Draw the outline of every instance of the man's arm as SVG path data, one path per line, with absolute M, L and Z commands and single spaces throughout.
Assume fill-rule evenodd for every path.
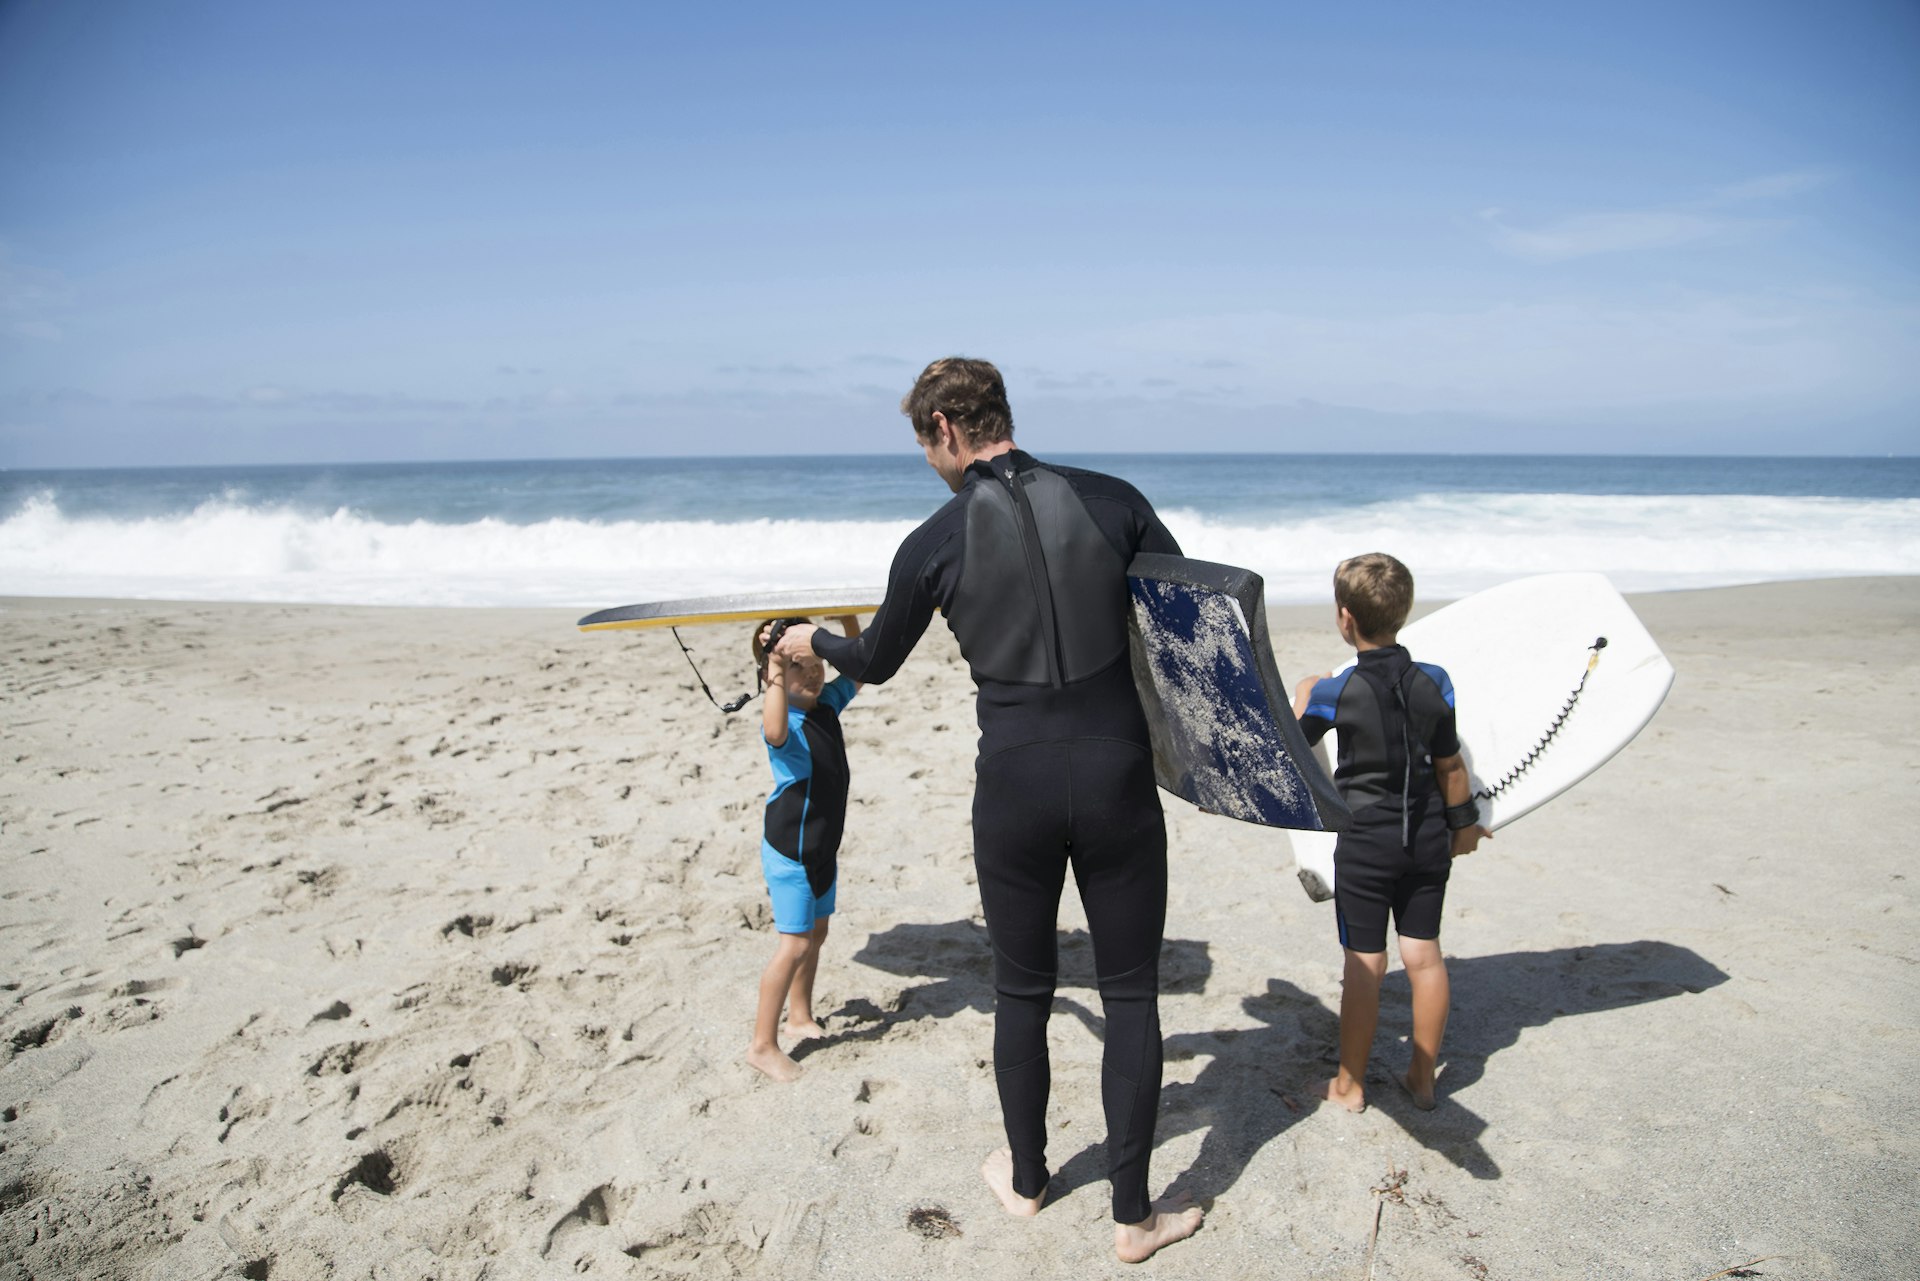
M 844 638 L 851 640 L 860 636 L 862 629 L 858 617 L 852 614 L 840 617 Z M 856 680 L 856 689 L 863 687 L 864 682 Z
M 782 634 L 779 651 L 792 656 L 810 650 L 858 682 L 879 684 L 893 676 L 923 634 L 937 604 L 934 581 L 940 571 L 939 553 L 964 529 L 964 511 L 955 500 L 911 535 L 896 553 L 890 572 L 885 597 L 870 627 L 856 636 L 839 637 L 810 625 L 796 625 Z
M 1451 832 L 1451 853 L 1455 858 L 1474 852 L 1480 840 L 1493 838 L 1491 831 L 1479 823 L 1478 808 L 1471 794 L 1470 776 L 1462 755 L 1456 753 L 1449 756 L 1433 758 L 1432 763 L 1443 804 L 1447 807 L 1447 822 Z M 1456 818 L 1465 819 L 1464 823 L 1456 827 Z

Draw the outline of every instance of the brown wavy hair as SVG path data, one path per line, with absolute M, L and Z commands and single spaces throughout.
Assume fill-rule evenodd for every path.
M 976 449 L 1012 438 L 1013 422 L 1003 378 L 991 362 L 955 356 L 936 360 L 927 366 L 901 403 L 901 412 L 911 419 L 915 433 L 923 442 L 935 439 L 934 413 L 942 413 L 969 446 Z

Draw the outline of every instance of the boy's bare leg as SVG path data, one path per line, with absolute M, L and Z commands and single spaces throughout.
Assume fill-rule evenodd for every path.
M 1013 1162 L 1010 1148 L 1003 1148 L 991 1153 L 981 1167 L 983 1178 L 1009 1213 L 1022 1217 L 1031 1217 L 1037 1214 L 1045 1201 L 1046 1187 L 1042 1188 L 1037 1196 L 1030 1198 L 1022 1196 L 1013 1189 Z
M 813 989 L 821 950 L 828 933 L 829 917 L 818 917 L 811 935 L 811 947 L 795 973 L 787 994 L 786 1030 L 793 1039 L 800 1040 L 824 1037 L 825 1032 L 815 1019 L 812 1008 Z
M 774 955 L 763 971 L 760 981 L 754 1033 L 744 1061 L 777 1082 L 790 1082 L 798 1078 L 802 1070 L 778 1045 L 778 1028 L 784 999 L 792 985 L 796 973 L 813 947 L 812 934 L 780 934 Z
M 1402 1082 L 1417 1108 L 1430 1111 L 1435 1106 L 1434 1083 L 1438 1055 L 1450 1009 L 1450 983 L 1438 940 L 1413 939 L 1401 937 L 1400 954 L 1410 983 L 1413 1024 L 1411 1062 Z
M 1201 1225 L 1204 1215 L 1202 1208 L 1192 1203 L 1190 1196 L 1184 1192 L 1153 1202 L 1149 1218 L 1137 1224 L 1115 1224 L 1115 1254 L 1122 1262 L 1139 1263 L 1152 1256 L 1158 1249 L 1193 1235 Z
M 1338 1074 L 1318 1090 L 1321 1096 L 1354 1112 L 1365 1109 L 1364 1080 L 1378 1018 L 1380 988 L 1387 968 L 1387 953 L 1362 953 L 1347 949 L 1345 956 L 1340 1018 L 1340 1064 Z

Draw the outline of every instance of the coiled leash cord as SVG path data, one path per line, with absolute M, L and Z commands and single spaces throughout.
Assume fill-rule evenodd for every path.
M 695 663 L 690 649 L 678 635 L 677 627 L 670 627 L 670 631 L 690 665 L 702 690 L 712 703 L 725 714 L 733 714 L 740 710 L 756 697 L 764 687 L 764 665 L 755 690 L 740 695 L 724 704 L 717 700 Z M 789 626 L 805 619 L 779 619 L 771 627 L 765 650 L 771 651 Z
M 1474 793 L 1474 801 L 1491 799 L 1504 791 L 1519 779 L 1541 755 L 1563 726 L 1580 698 L 1589 677 L 1599 662 L 1601 652 L 1608 644 L 1607 638 L 1600 636 L 1589 648 L 1591 655 L 1582 676 L 1547 730 L 1516 766 L 1498 782 Z

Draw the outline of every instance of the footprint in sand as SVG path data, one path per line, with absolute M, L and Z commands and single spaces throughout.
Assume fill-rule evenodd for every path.
M 250 1082 L 233 1090 L 227 1102 L 219 1111 L 218 1118 L 222 1127 L 216 1137 L 217 1142 L 224 1144 L 235 1129 L 244 1123 L 264 1118 L 272 1111 L 273 1098 Z
M 376 1149 L 358 1157 L 353 1165 L 339 1177 L 330 1195 L 331 1201 L 338 1203 L 358 1189 L 384 1197 L 391 1196 L 404 1182 L 400 1165 L 388 1150 Z
M 624 1208 L 627 1197 L 609 1182 L 593 1188 L 553 1226 L 541 1251 L 543 1259 L 576 1252 L 582 1243 L 576 1239 L 583 1233 L 606 1228 L 618 1218 Z

